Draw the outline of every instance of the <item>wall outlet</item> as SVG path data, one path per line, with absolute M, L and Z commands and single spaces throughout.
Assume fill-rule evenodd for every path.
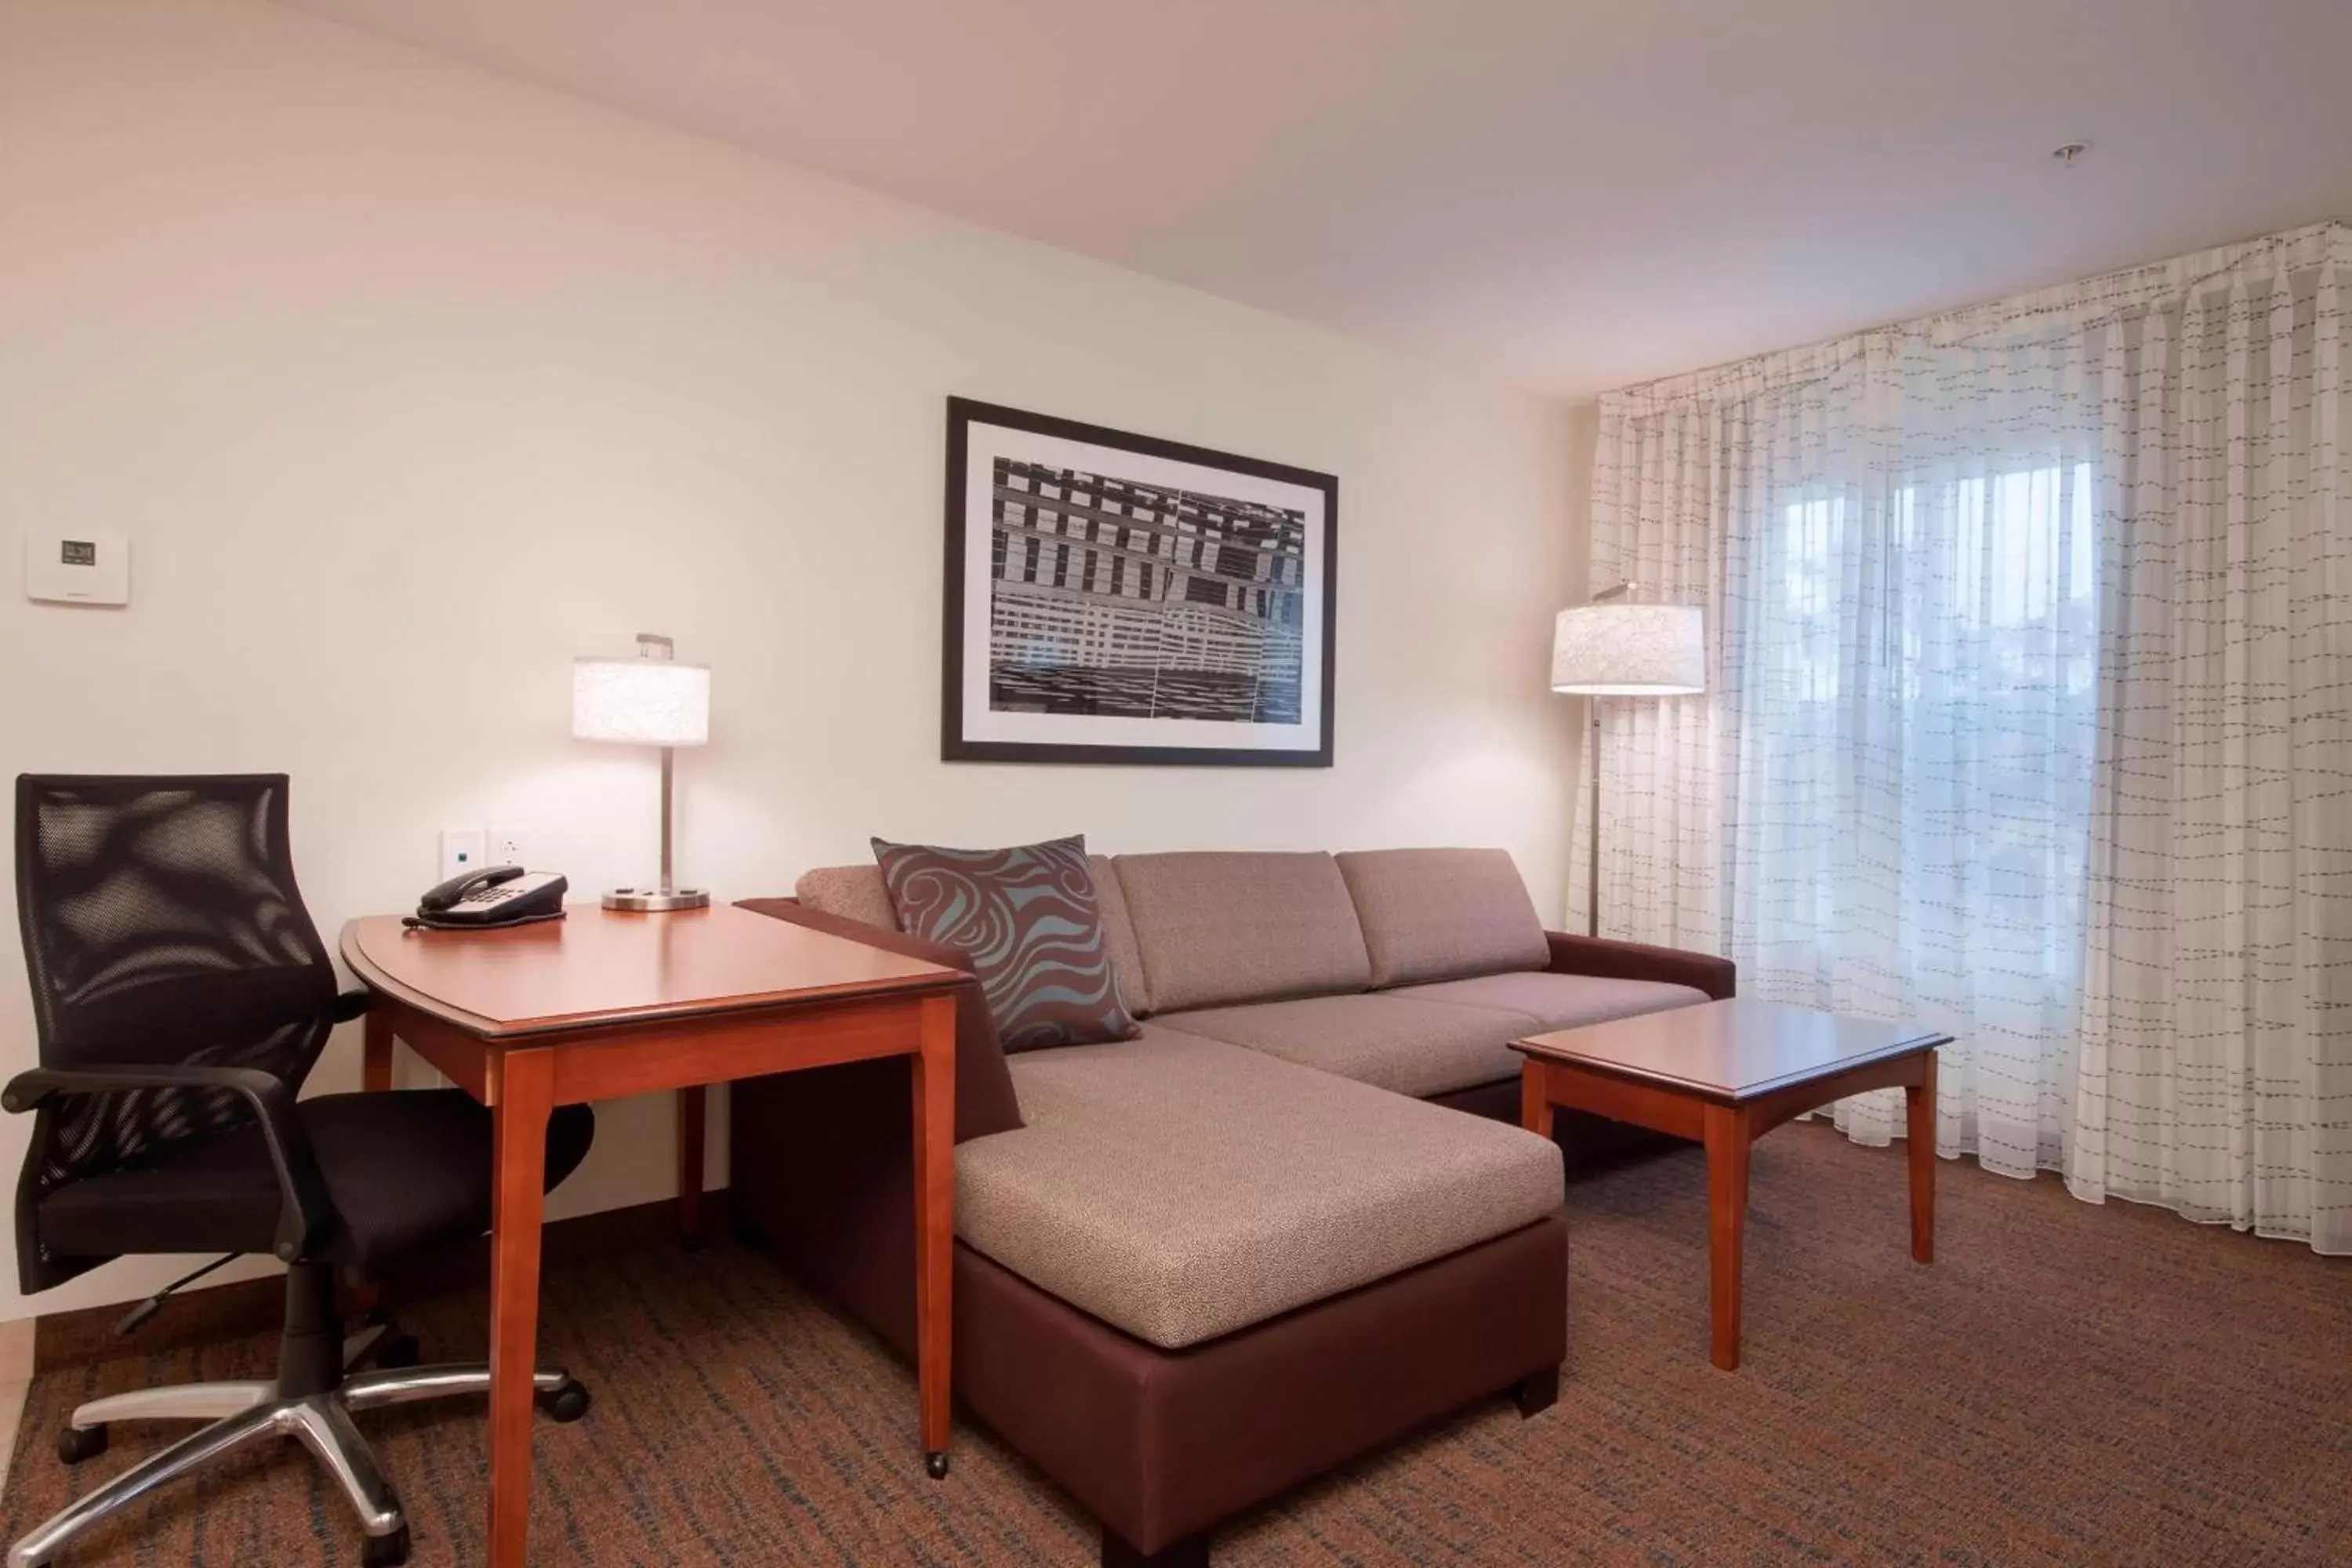
M 483 828 L 444 828 L 440 834 L 440 874 L 443 880 L 475 871 L 492 862 L 486 859 L 487 837 Z
M 486 864 L 491 866 L 512 865 L 529 869 L 528 831 L 524 826 L 491 826 L 487 830 L 488 841 Z

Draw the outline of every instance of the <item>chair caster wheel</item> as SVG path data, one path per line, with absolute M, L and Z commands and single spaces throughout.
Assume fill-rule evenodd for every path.
M 931 1451 L 925 1454 L 925 1466 L 928 1473 L 934 1479 L 944 1479 L 950 1472 L 950 1455 L 943 1451 Z
M 56 1449 L 59 1460 L 68 1466 L 76 1465 L 105 1452 L 109 1445 L 109 1429 L 104 1425 L 89 1427 L 79 1427 L 68 1425 L 59 1430 Z
M 580 1420 L 589 1410 L 592 1401 L 588 1388 L 577 1380 L 568 1380 L 555 1391 L 537 1396 L 539 1405 L 555 1423 L 567 1424 Z
M 365 1537 L 362 1561 L 364 1568 L 394 1568 L 408 1562 L 411 1549 L 410 1531 L 404 1521 L 396 1531 L 385 1535 Z
M 384 1370 L 397 1370 L 416 1366 L 421 1359 L 421 1346 L 415 1335 L 404 1332 L 387 1336 L 379 1342 L 371 1358 L 374 1365 Z

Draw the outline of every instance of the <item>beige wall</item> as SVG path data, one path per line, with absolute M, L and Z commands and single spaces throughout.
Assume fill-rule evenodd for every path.
M 283 11 L 217 0 L 12 0 L 0 12 L 0 770 L 288 770 L 298 867 L 320 926 L 414 901 L 444 824 L 528 824 L 542 864 L 591 889 L 643 874 L 653 852 L 653 759 L 568 740 L 568 659 L 659 629 L 715 668 L 713 744 L 681 759 L 681 868 L 729 897 L 783 889 L 804 866 L 862 856 L 866 835 L 1000 843 L 1081 829 L 1105 849 L 1480 842 L 1510 847 L 1548 911 L 1561 901 L 1576 713 L 1543 689 L 1549 616 L 1568 590 L 1574 483 L 1568 411 L 1325 332 L 948 219 Z M 936 760 L 943 399 L 952 392 L 1334 471 L 1341 478 L 1336 767 L 1326 772 L 947 767 Z M 121 612 L 29 605 L 13 584 L 23 531 L 59 521 L 131 531 L 136 603 Z M 592 1163 L 554 1199 L 558 1214 L 646 1200 L 670 1190 L 667 1105 L 608 1107 Z M 0 1319 L 139 1294 L 173 1268 L 127 1261 L 28 1304 L 0 1268 Z M 34 1060 L 21 970 L 0 963 L 0 1072 Z M 314 1084 L 354 1084 L 356 1036 L 336 1038 Z M 26 1123 L 0 1117 L 0 1163 L 14 1172 Z

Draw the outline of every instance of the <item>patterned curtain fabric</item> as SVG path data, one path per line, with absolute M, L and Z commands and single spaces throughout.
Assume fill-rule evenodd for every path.
M 1604 701 L 1603 931 L 1723 952 L 1740 963 L 1742 994 L 1948 1028 L 1937 1144 L 2008 1174 L 2061 1169 L 2082 1197 L 2126 1196 L 2352 1252 L 2352 731 L 2346 716 L 2352 618 L 2344 471 L 2347 387 L 2342 297 L 2352 231 L 2333 224 L 1638 388 L 1604 397 L 1594 500 L 1594 581 L 1706 606 L 1714 662 L 1704 698 Z M 1900 1131 L 1899 1100 L 1880 1094 L 1837 1107 L 1838 1125 L 1874 1143 Z

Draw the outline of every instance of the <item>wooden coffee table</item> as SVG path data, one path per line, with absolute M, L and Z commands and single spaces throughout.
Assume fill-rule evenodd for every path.
M 1808 1110 L 1875 1088 L 1905 1089 L 1913 1258 L 1924 1264 L 1933 1260 L 1937 1050 L 1952 1037 L 1914 1026 L 1876 1023 L 1772 1003 L 1732 998 L 1534 1037 L 1514 1045 L 1523 1054 L 1522 1124 L 1549 1137 L 1556 1107 L 1569 1107 L 1703 1142 L 1707 1157 L 1713 1362 L 1733 1371 L 1739 1362 L 1741 1255 L 1751 1144 L 1767 1131 Z

